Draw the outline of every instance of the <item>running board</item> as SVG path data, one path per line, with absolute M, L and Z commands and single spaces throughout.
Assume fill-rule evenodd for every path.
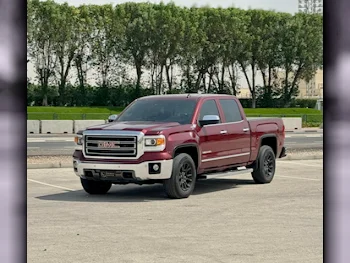
M 252 173 L 253 171 L 253 169 L 251 168 L 247 169 L 246 167 L 238 167 L 237 169 L 233 170 L 231 170 L 224 172 L 211 173 L 203 175 L 200 175 L 198 179 L 208 179 L 224 177 L 229 176 L 235 175 L 248 173 Z

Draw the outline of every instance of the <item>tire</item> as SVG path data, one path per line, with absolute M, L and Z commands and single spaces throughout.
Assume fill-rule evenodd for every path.
M 190 155 L 184 153 L 180 153 L 182 154 L 177 155 L 174 159 L 171 178 L 164 181 L 164 185 L 165 191 L 168 197 L 175 199 L 188 198 L 192 193 L 194 189 L 196 180 L 196 167 L 194 162 Z M 189 171 L 186 177 L 184 174 L 187 169 Z
M 110 189 L 112 185 L 112 183 L 100 181 L 97 181 L 89 180 L 81 178 L 81 183 L 84 190 L 88 193 L 92 195 L 102 195 L 107 193 Z
M 252 173 L 252 176 L 255 182 L 259 184 L 264 184 L 269 183 L 273 180 L 275 172 L 276 164 L 276 160 L 275 155 L 271 147 L 266 145 L 264 145 L 260 147 L 260 148 L 257 160 L 256 159 L 256 164 Z

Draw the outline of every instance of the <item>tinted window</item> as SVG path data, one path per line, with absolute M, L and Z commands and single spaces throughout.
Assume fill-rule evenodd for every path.
M 181 124 L 190 124 L 197 101 L 193 100 L 179 99 L 143 99 L 135 102 L 122 114 L 118 117 L 117 121 L 139 121 L 162 122 L 177 122 Z
M 220 117 L 220 116 L 215 100 L 207 100 L 209 101 L 205 101 L 202 106 L 200 111 L 200 115 L 199 120 L 202 120 L 205 115 L 216 115 Z
M 223 110 L 225 116 L 226 122 L 237 122 L 242 120 L 242 117 L 238 106 L 235 100 L 229 100 L 225 99 L 227 100 L 220 100 L 220 103 Z

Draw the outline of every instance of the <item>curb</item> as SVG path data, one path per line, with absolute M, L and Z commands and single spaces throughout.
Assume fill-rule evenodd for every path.
M 31 164 L 27 164 L 27 169 L 46 169 L 63 168 L 71 168 L 73 167 L 72 163 L 64 163 L 58 162 L 60 163 L 45 163 Z
M 27 164 L 27 170 L 30 169 L 48 169 L 67 168 L 72 168 L 72 163 L 64 163 L 58 162 L 60 163 L 49 163 L 31 164 Z M 280 159 L 282 161 L 286 161 L 286 160 L 290 161 L 295 160 L 316 160 L 323 159 L 323 155 L 319 155 L 301 156 L 292 156 L 288 155 L 284 158 Z
M 323 130 L 321 129 L 317 129 L 315 130 L 294 130 L 284 131 L 287 133 L 323 133 Z
M 280 159 L 281 161 L 285 161 L 289 160 L 287 161 L 300 160 L 319 160 L 323 159 L 323 153 L 322 155 L 318 155 L 302 156 L 292 156 L 288 155 L 284 158 Z

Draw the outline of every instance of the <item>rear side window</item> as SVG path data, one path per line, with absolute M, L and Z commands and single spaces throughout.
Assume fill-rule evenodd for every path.
M 208 100 L 204 102 L 201 108 L 200 113 L 199 120 L 202 120 L 205 115 L 216 115 L 220 117 L 220 116 L 215 100 Z
M 242 120 L 242 117 L 238 106 L 236 101 L 231 99 L 222 99 L 218 101 L 220 101 L 220 104 L 223 110 L 226 121 L 227 122 L 237 122 Z

